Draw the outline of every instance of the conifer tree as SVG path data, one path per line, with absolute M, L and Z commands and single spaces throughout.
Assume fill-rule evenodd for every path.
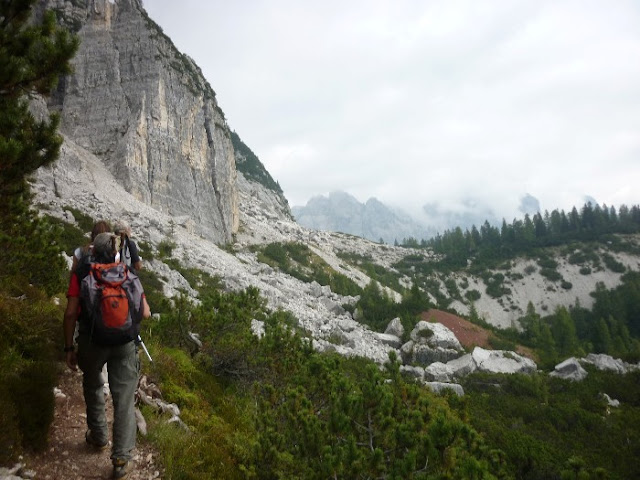
M 56 84 L 58 76 L 71 72 L 69 61 L 77 49 L 78 40 L 56 25 L 53 13 L 47 11 L 39 21 L 33 15 L 33 6 L 37 0 L 2 0 L 0 4 L 0 252 L 0 276 L 5 279 L 17 274 L 27 282 L 44 288 L 51 294 L 61 287 L 64 262 L 59 255 L 60 247 L 52 243 L 53 227 L 29 209 L 26 177 L 41 166 L 49 164 L 57 158 L 62 140 L 56 132 L 59 119 L 55 114 L 44 120 L 36 119 L 29 109 L 29 102 L 35 95 L 47 95 Z
M 35 95 L 48 95 L 55 86 L 59 75 L 70 73 L 71 67 L 69 62 L 78 47 L 78 40 L 63 29 L 56 26 L 53 12 L 46 12 L 41 22 L 31 22 L 33 6 L 36 0 L 5 0 L 0 3 L 0 197 L 4 198 L 25 192 L 25 177 L 41 166 L 49 164 L 57 158 L 62 141 L 56 131 L 60 118 L 54 114 L 46 120 L 38 120 L 29 112 L 28 101 Z

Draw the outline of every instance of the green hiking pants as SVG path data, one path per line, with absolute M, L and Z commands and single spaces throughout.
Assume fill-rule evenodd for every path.
M 120 346 L 103 346 L 92 344 L 87 334 L 80 334 L 78 338 L 78 365 L 83 373 L 83 389 L 86 406 L 87 424 L 93 439 L 100 444 L 106 444 L 108 440 L 108 429 L 105 410 L 104 381 L 102 373 L 103 365 L 107 365 L 109 387 L 112 397 L 114 410 L 112 459 L 131 459 L 132 451 L 135 446 L 137 429 L 135 417 L 134 397 L 138 381 L 140 364 L 136 346 L 133 341 Z

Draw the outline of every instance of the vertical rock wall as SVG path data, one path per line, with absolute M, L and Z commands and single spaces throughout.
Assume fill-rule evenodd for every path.
M 61 81 L 58 90 L 50 99 L 49 108 L 61 112 L 61 132 L 77 144 L 100 158 L 125 189 L 138 199 L 165 213 L 192 217 L 198 233 L 215 242 L 228 242 L 239 227 L 239 218 L 234 154 L 228 126 L 211 88 L 193 61 L 178 51 L 170 40 L 154 22 L 149 19 L 139 0 L 42 0 L 38 8 L 54 9 L 61 23 L 73 30 L 81 38 L 81 45 L 73 61 L 75 73 Z

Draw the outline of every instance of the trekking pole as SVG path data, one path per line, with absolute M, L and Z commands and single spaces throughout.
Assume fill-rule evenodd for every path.
M 152 357 L 150 356 L 149 352 L 146 347 L 139 334 L 137 337 L 137 341 L 142 347 L 144 351 L 149 359 L 150 362 L 153 363 Z

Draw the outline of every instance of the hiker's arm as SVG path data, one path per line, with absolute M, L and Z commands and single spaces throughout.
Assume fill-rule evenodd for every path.
M 150 317 L 151 315 L 151 313 L 150 308 L 146 299 L 147 298 L 143 296 L 142 299 L 143 305 L 142 303 L 143 310 L 142 317 L 145 318 L 145 319 Z
M 70 274 L 71 275 L 76 271 L 78 262 L 78 258 L 75 256 L 75 252 L 74 252 Z
M 141 270 L 143 267 L 142 261 L 139 255 L 139 251 L 137 245 L 133 240 L 129 240 L 129 249 L 131 256 L 131 261 L 132 265 L 136 271 Z
M 64 315 L 63 325 L 64 341 L 65 348 L 73 346 L 73 336 L 75 331 L 75 327 L 78 316 L 78 310 L 80 302 L 79 297 L 68 297 L 67 302 L 67 306 Z M 77 370 L 77 360 L 75 351 L 68 351 L 66 354 L 66 363 L 69 368 L 73 370 Z

